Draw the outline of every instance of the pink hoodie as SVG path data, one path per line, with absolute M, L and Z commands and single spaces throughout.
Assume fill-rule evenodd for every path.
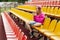
M 34 21 L 38 22 L 43 24 L 45 16 L 45 14 L 41 13 L 39 15 L 35 15 L 34 17 Z

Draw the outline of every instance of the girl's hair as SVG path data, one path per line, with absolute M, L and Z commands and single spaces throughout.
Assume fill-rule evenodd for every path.
M 41 8 L 39 7 L 36 8 L 39 10 L 41 10 Z

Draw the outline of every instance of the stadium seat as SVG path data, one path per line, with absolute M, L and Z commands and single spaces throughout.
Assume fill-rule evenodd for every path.
M 54 14 L 54 7 L 51 7 L 50 12 L 52 14 Z
M 57 14 L 55 15 L 60 15 L 60 9 L 59 7 Z
M 23 32 L 19 32 L 20 36 L 19 34 L 19 40 L 22 40 L 24 35 L 24 33 Z
M 46 12 L 47 8 L 48 7 L 44 7 L 43 10 L 43 12 Z
M 27 36 L 25 34 L 22 38 L 22 40 L 26 40 L 27 38 Z
M 50 8 L 50 5 L 47 9 L 47 13 L 50 13 L 51 6 Z
M 54 12 L 52 12 L 56 15 L 58 11 L 58 7 L 55 7 Z

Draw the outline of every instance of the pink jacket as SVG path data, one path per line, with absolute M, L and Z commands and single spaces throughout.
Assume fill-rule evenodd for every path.
M 38 22 L 43 24 L 45 16 L 45 14 L 41 13 L 39 14 L 41 15 L 35 15 L 34 17 L 34 21 Z

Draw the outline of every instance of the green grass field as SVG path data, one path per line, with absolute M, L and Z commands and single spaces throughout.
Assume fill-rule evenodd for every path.
M 5 10 L 5 8 L 1 8 L 0 10 L 0 14 L 1 16 L 1 12 L 7 11 L 11 9 L 10 8 L 6 8 Z

